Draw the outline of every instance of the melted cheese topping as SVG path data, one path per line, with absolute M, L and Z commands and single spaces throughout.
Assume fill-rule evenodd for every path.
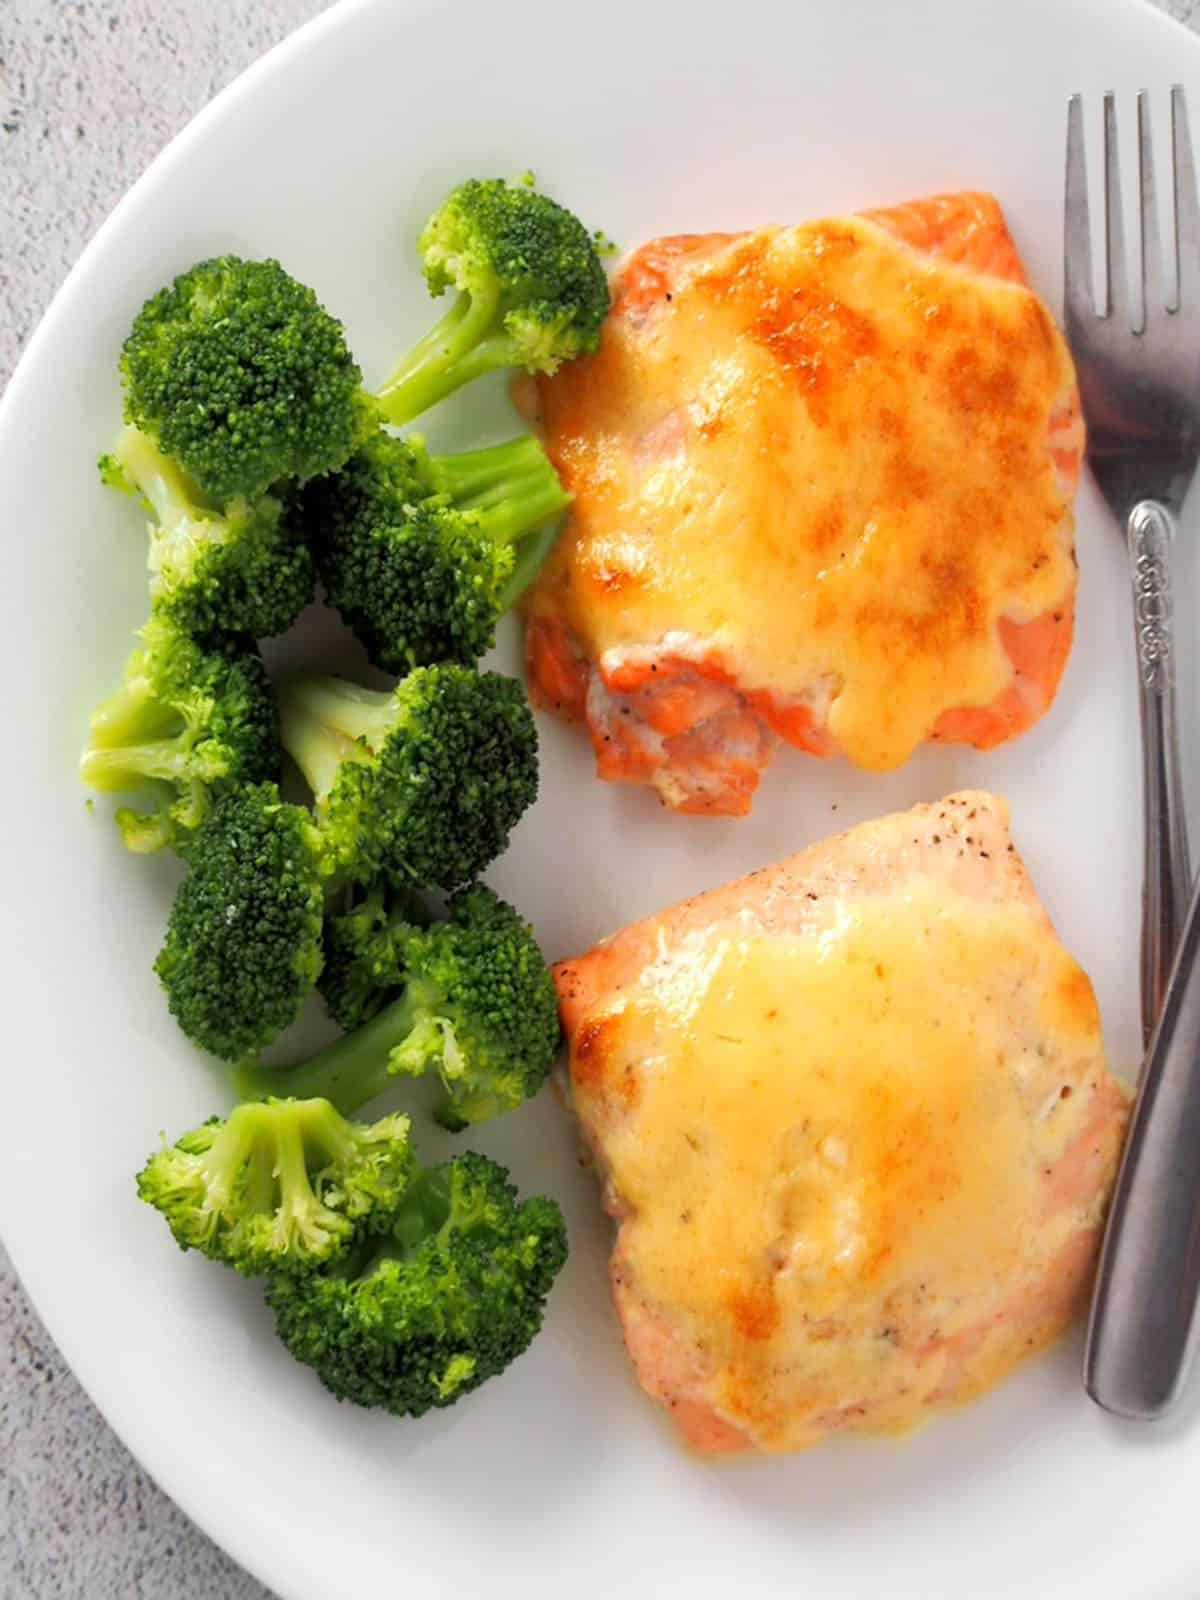
M 998 619 L 1032 620 L 1063 604 L 1072 591 L 1071 519 L 1049 452 L 1050 419 L 1074 387 L 1070 357 L 1044 306 L 1029 289 L 920 254 L 864 218 L 847 218 L 744 235 L 679 270 L 667 302 L 615 312 L 596 356 L 569 365 L 542 388 L 548 448 L 575 499 L 569 525 L 529 602 L 530 614 L 562 617 L 603 672 L 616 669 L 627 647 L 683 638 L 708 654 L 745 689 L 825 705 L 834 741 L 860 766 L 882 770 L 902 763 L 947 709 L 991 705 L 1013 681 L 1013 667 L 998 638 Z
M 1108 1184 L 1080 1156 L 1115 1161 L 1120 1118 L 1095 1137 L 1092 1093 L 1104 1074 L 1098 1016 L 1089 980 L 1058 943 L 1035 904 L 971 902 L 920 876 L 884 893 L 840 901 L 831 923 L 804 936 L 753 935 L 729 923 L 665 954 L 588 1035 L 603 1061 L 573 1062 L 574 1091 L 583 1115 L 603 1125 L 603 1153 L 624 1220 L 614 1263 L 649 1318 L 664 1316 L 699 1362 L 707 1402 L 766 1449 L 798 1448 L 842 1423 L 890 1432 L 911 1427 L 931 1402 L 977 1393 L 1058 1332 L 1070 1313 Z M 1086 1230 L 1070 1288 L 1054 1274 Z

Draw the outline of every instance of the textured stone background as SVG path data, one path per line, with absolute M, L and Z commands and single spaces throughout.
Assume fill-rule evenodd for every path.
M 98 224 L 164 143 L 247 63 L 326 6 L 321 0 L 35 0 L 0 0 L 0 389 L 52 295 Z M 270 1600 L 270 1596 L 208 1541 L 139 1469 L 80 1390 L 27 1302 L 0 1245 L 0 1600 L 191 1600 Z M 1162 0 L 1170 14 L 1200 31 L 1200 0 Z

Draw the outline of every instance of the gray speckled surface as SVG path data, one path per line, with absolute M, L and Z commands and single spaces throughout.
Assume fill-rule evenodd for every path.
M 323 0 L 28 0 L 0 0 L 0 388 L 58 285 L 97 225 L 163 144 L 240 69 L 325 6 Z M 140 1470 L 72 1378 L 25 1297 L 0 1246 L 0 1600 L 45 1600 L 52 1596 L 95 1600 L 270 1599 L 266 1591 L 213 1546 Z M 1165 10 L 1200 32 L 1200 0 L 1162 0 Z

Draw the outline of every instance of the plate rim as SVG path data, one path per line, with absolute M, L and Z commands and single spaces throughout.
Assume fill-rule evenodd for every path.
M 208 1506 L 196 1475 L 175 1464 L 178 1458 L 168 1445 L 166 1432 L 138 1408 L 134 1387 L 116 1377 L 107 1382 L 86 1357 L 86 1334 L 82 1325 L 64 1331 L 45 1314 L 45 1298 L 35 1286 L 42 1275 L 24 1241 L 15 1244 L 0 1217 L 0 1237 L 12 1263 L 14 1273 L 44 1329 L 80 1387 L 136 1464 L 206 1537 L 254 1579 L 278 1595 L 289 1594 L 303 1563 L 255 1542 L 250 1524 L 240 1518 L 225 1518 L 217 1498 Z M 5 452 L 12 419 L 20 410 L 26 386 L 56 325 L 67 313 L 111 234 L 147 191 L 198 144 L 230 105 L 253 95 L 261 81 L 286 71 L 307 52 L 322 47 L 329 36 L 351 32 L 374 12 L 386 11 L 407 18 L 419 14 L 424 0 L 333 0 L 329 7 L 295 28 L 235 75 L 164 144 L 94 230 L 38 319 L 0 396 L 0 462 Z M 1143 25 L 1169 31 L 1200 68 L 1200 35 L 1149 0 L 1103 0 L 1112 11 L 1138 12 Z M 514 0 L 510 9 L 514 14 L 526 0 Z M 1005 0 L 982 0 L 985 4 L 1002 5 Z M 957 0 L 964 8 L 978 0 Z

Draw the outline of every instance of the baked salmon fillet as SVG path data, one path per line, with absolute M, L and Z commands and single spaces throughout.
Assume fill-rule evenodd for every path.
M 1126 1120 L 1127 1092 L 1107 1069 L 1092 984 L 1058 941 L 1010 839 L 1006 804 L 985 792 L 966 792 L 852 829 L 787 860 L 637 923 L 554 970 L 569 1047 L 569 1095 L 616 1224 L 611 1289 L 636 1377 L 694 1449 L 706 1453 L 800 1450 L 838 1432 L 897 1433 L 980 1394 L 1061 1334 L 1087 1295 Z
M 842 754 L 865 770 L 893 769 L 930 738 L 990 748 L 1025 731 L 1051 704 L 1070 649 L 1075 591 L 1072 503 L 1082 460 L 1083 430 L 1071 358 L 1047 308 L 1028 287 L 997 201 L 971 192 L 799 226 L 655 239 L 620 267 L 599 350 L 538 383 L 537 410 L 547 449 L 574 501 L 561 540 L 526 601 L 527 678 L 535 704 L 588 727 L 599 777 L 653 785 L 666 805 L 682 811 L 742 815 L 779 738 L 818 757 Z

